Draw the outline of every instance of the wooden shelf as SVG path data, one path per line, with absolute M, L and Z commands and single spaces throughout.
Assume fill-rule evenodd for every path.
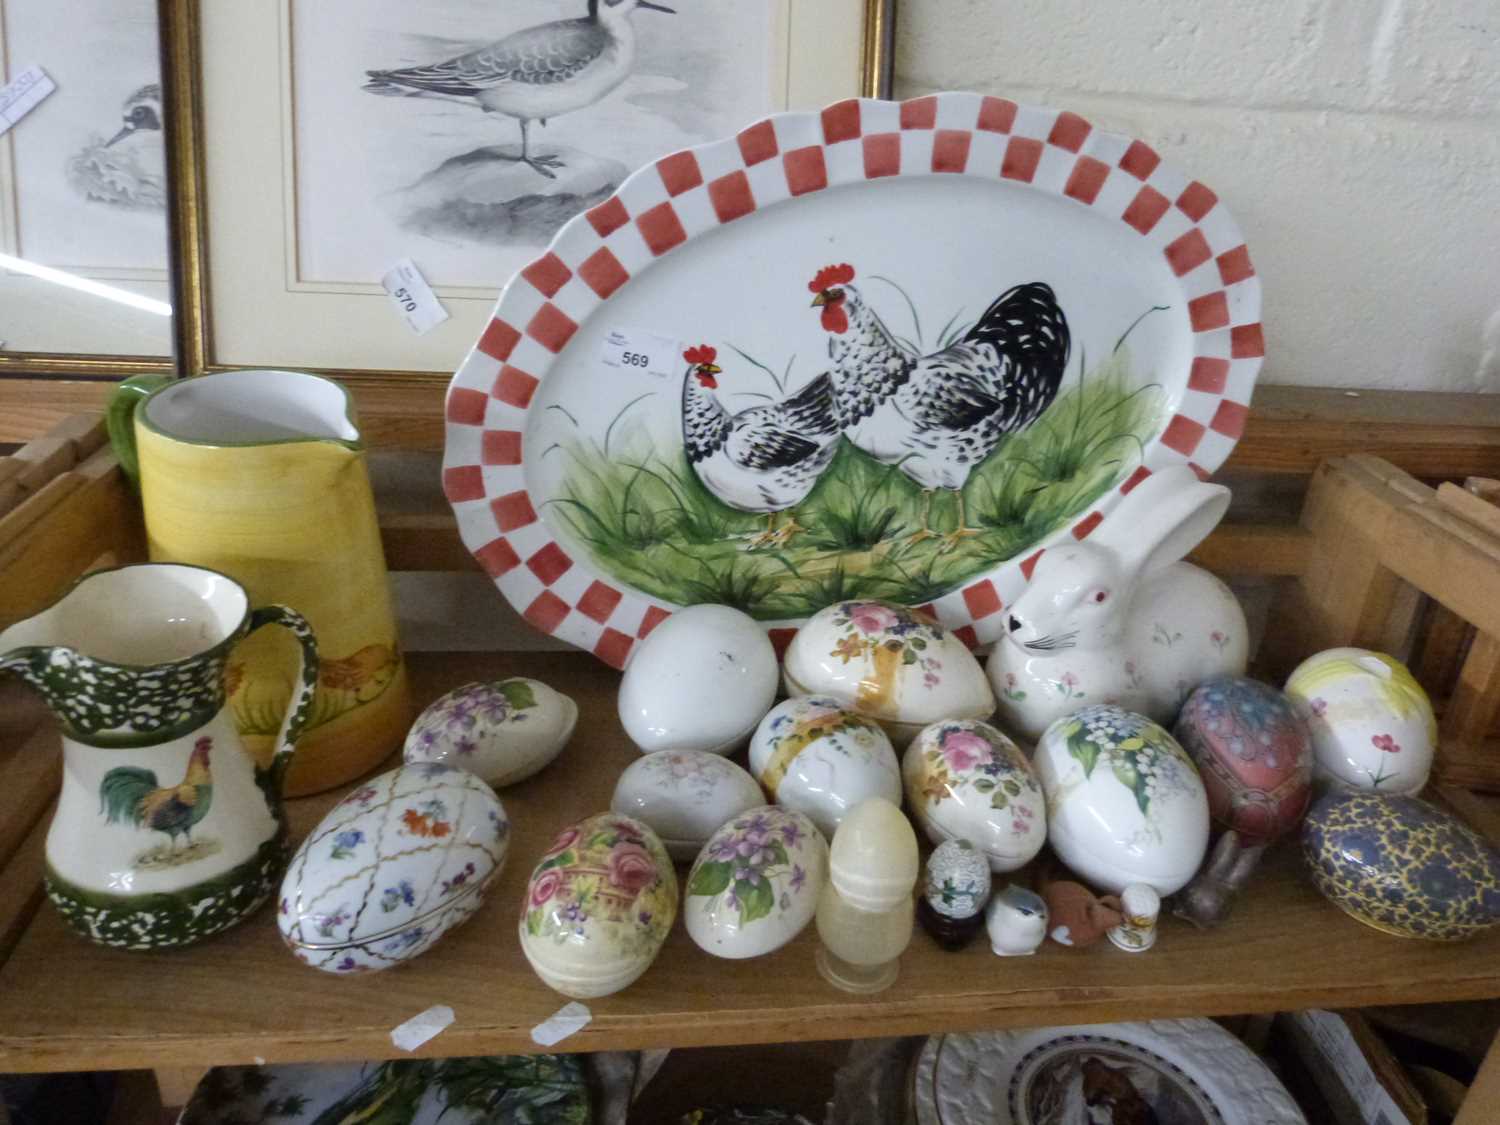
M 0 1073 L 375 1058 L 399 1055 L 388 1037 L 392 1027 L 435 1004 L 451 1005 L 458 1020 L 420 1052 L 434 1056 L 535 1051 L 529 1030 L 567 1002 L 532 975 L 516 942 L 517 908 L 530 868 L 557 830 L 578 817 L 607 808 L 617 774 L 635 755 L 614 717 L 617 675 L 583 654 L 413 655 L 410 666 L 419 703 L 473 678 L 531 674 L 575 695 L 584 715 L 569 750 L 540 776 L 502 792 L 515 827 L 507 869 L 475 918 L 409 967 L 347 980 L 314 972 L 294 960 L 281 944 L 270 908 L 217 939 L 177 953 L 133 954 L 96 947 L 70 934 L 49 905 L 36 912 L 0 972 Z M 850 998 L 826 985 L 815 972 L 813 928 L 773 955 L 745 962 L 720 961 L 695 948 L 679 922 L 648 975 L 623 993 L 591 1002 L 592 1022 L 558 1049 L 585 1050 L 812 1040 L 1063 1023 L 1481 998 L 1500 995 L 1500 931 L 1458 946 L 1390 938 L 1344 917 L 1303 876 L 1295 846 L 1277 848 L 1224 928 L 1204 934 L 1169 918 L 1156 948 L 1146 955 L 1126 955 L 1105 944 L 1080 952 L 1049 944 L 1032 958 L 1000 960 L 980 943 L 959 954 L 944 954 L 920 931 L 902 960 L 901 978 L 891 990 L 874 998 Z M 293 802 L 290 815 L 299 838 L 322 815 L 337 793 Z M 40 864 L 35 848 L 22 848 L 15 863 Z

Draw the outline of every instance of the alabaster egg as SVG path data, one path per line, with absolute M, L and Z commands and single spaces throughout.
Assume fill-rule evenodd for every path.
M 770 953 L 794 938 L 812 919 L 828 868 L 828 845 L 809 819 L 799 812 L 776 806 L 763 806 L 740 815 L 720 828 L 709 840 L 695 862 L 687 880 L 684 913 L 688 934 L 702 949 L 717 956 L 736 960 Z
M 1343 789 L 1331 791 L 1313 803 L 1302 828 L 1303 853 L 1319 890 L 1342 910 L 1365 924 L 1395 935 L 1449 941 L 1465 939 L 1500 923 L 1500 849 L 1450 814 L 1419 798 Z
M 1078 875 L 1101 890 L 1119 893 L 1130 883 L 1146 883 L 1163 896 L 1175 892 L 1190 880 L 1202 862 L 1208 844 L 1210 821 L 1207 796 L 1197 769 L 1184 750 L 1164 728 L 1144 716 L 1102 704 L 1054 721 L 1038 742 L 1033 764 L 1047 800 L 1048 840 L 1058 857 Z
M 690 864 L 716 829 L 737 815 L 764 803 L 764 796 L 754 779 L 736 763 L 718 755 L 692 750 L 668 750 L 642 756 L 627 767 L 618 780 L 611 803 L 612 811 L 630 816 L 653 828 L 674 860 Z
M 528 778 L 549 764 L 563 750 L 576 725 L 579 710 L 573 700 L 537 680 L 517 677 L 489 683 L 470 683 L 445 694 L 421 712 L 405 739 L 403 758 L 409 763 L 437 761 L 467 769 L 496 789 Z
M 558 992 L 581 1000 L 618 992 L 638 979 L 653 962 L 672 925 L 678 906 L 678 884 L 669 855 L 653 831 L 638 820 L 612 812 L 592 816 L 562 831 L 532 871 L 521 907 L 519 935 L 523 953 L 540 979 Z
M 1211 817 L 1223 827 L 1234 830 L 1248 843 L 1265 843 L 1279 838 L 1299 825 L 1311 795 L 1312 749 L 1309 731 L 1287 697 L 1272 687 L 1244 677 L 1225 676 L 1206 681 L 1194 690 L 1182 707 L 1172 734 L 1198 767 L 1207 794 Z
M 977 720 L 949 720 L 931 724 L 919 733 L 903 755 L 903 774 L 907 799 L 916 820 L 933 843 L 967 838 L 984 854 L 992 871 L 1001 873 L 1015 870 L 1030 861 L 1047 841 L 1047 810 L 1040 785 L 1020 748 L 997 728 Z
M 751 771 L 764 790 L 778 804 L 805 813 L 829 840 L 851 808 L 870 797 L 882 797 L 899 805 L 902 792 L 899 766 L 889 739 L 877 722 L 844 708 L 831 697 L 801 696 L 782 701 L 763 718 L 751 739 L 749 757 Z
M 953 633 L 922 612 L 883 601 L 838 602 L 818 612 L 799 629 L 787 649 L 783 665 L 787 694 L 831 697 L 841 705 L 880 722 L 898 746 L 905 746 L 921 728 L 940 719 L 988 718 L 995 709 L 994 693 L 977 659 Z
M 1421 790 L 1429 777 L 1437 735 L 1435 717 L 1426 693 L 1403 664 L 1388 655 L 1359 648 L 1335 648 L 1303 660 L 1288 679 L 1285 690 L 1308 725 L 1313 741 L 1316 773 L 1346 785 L 1393 794 L 1412 794 Z
M 417 957 L 479 908 L 486 888 L 503 869 L 511 827 L 499 798 L 481 781 L 467 771 L 437 763 L 404 766 L 375 777 L 354 789 L 328 812 L 297 849 L 282 882 L 278 915 L 280 934 L 300 961 L 335 974 L 385 969 Z
M 619 715 L 628 735 L 643 752 L 689 749 L 727 755 L 742 746 L 775 699 L 778 678 L 776 654 L 762 626 L 742 612 L 722 605 L 695 605 L 680 610 L 658 624 L 636 647 L 625 671 L 618 696 Z
M 920 869 L 918 843 L 910 823 L 898 804 L 882 797 L 872 797 L 853 807 L 838 828 L 830 845 L 829 876 L 831 884 L 846 901 L 857 909 L 872 912 L 889 911 L 910 900 Z

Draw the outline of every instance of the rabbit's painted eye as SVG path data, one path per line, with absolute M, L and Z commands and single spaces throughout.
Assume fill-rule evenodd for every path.
M 1093 592 L 1089 599 L 1095 604 L 1102 604 L 1108 599 L 1108 591 L 1100 589 Z

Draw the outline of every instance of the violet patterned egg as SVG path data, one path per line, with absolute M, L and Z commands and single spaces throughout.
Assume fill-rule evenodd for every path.
M 407 763 L 439 761 L 469 770 L 496 789 L 518 782 L 538 773 L 560 753 L 572 735 L 579 712 L 573 700 L 537 680 L 517 677 L 490 683 L 471 683 L 452 690 L 424 709 L 411 728 L 405 741 L 403 756 Z
M 843 707 L 831 697 L 799 696 L 781 702 L 764 717 L 750 741 L 749 760 L 752 774 L 775 803 L 805 813 L 829 840 L 850 810 L 870 797 L 882 797 L 899 807 L 902 794 L 900 771 L 890 740 L 878 723 Z
M 767 954 L 792 940 L 812 920 L 828 870 L 829 846 L 810 820 L 799 812 L 776 806 L 763 806 L 740 815 L 720 828 L 705 845 L 688 876 L 684 913 L 688 934 L 703 950 L 731 960 Z
M 282 882 L 278 918 L 281 936 L 301 961 L 328 972 L 353 973 L 383 969 L 417 957 L 479 908 L 485 890 L 503 868 L 511 828 L 501 802 L 483 782 L 466 771 L 439 763 L 404 766 L 373 778 L 353 790 L 328 812 L 297 849 Z
M 1337 788 L 1316 800 L 1309 811 L 1302 829 L 1303 853 L 1318 889 L 1345 913 L 1370 926 L 1400 936 L 1449 941 L 1463 940 L 1500 923 L 1500 849 L 1451 814 L 1416 797 Z
M 1172 733 L 1197 765 L 1206 791 L 1212 818 L 1225 828 L 1234 829 L 1247 843 L 1270 843 L 1296 828 L 1306 810 L 1311 793 L 1312 749 L 1308 728 L 1285 695 L 1268 685 L 1244 677 L 1224 676 L 1205 681 L 1196 688 L 1183 705 Z
M 808 619 L 789 643 L 784 660 L 784 677 L 787 694 L 828 696 L 847 708 L 880 722 L 897 746 L 905 746 L 922 727 L 940 719 L 986 719 L 996 710 L 993 691 L 977 659 L 955 634 L 921 611 L 882 601 L 850 601 L 830 605 Z
M 636 819 L 613 812 L 592 816 L 562 831 L 534 868 L 527 885 L 519 923 L 520 944 L 529 964 L 544 983 L 563 994 L 580 1000 L 608 995 L 629 986 L 649 968 L 666 938 L 677 912 L 679 888 L 670 858 L 654 831 Z
M 1284 689 L 1311 730 L 1317 774 L 1350 786 L 1394 794 L 1415 794 L 1427 783 L 1438 733 L 1429 697 L 1404 665 L 1387 654 L 1356 648 L 1334 648 L 1305 659 L 1290 675 Z
M 914 817 L 933 843 L 967 838 L 984 854 L 992 871 L 1004 874 L 1028 863 L 1047 841 L 1047 813 L 1042 788 L 1020 748 L 997 728 L 975 719 L 935 722 L 921 731 L 904 753 L 903 768 L 906 795 Z
M 1146 883 L 1165 897 L 1187 884 L 1199 868 L 1208 845 L 1210 821 L 1206 791 L 1196 766 L 1175 739 L 1161 726 L 1144 716 L 1109 705 L 1098 705 L 1052 722 L 1039 741 L 1033 762 L 1047 800 L 1048 842 L 1064 864 L 1096 888 L 1118 894 L 1132 883 Z
M 690 864 L 715 830 L 738 814 L 763 805 L 764 797 L 758 784 L 742 767 L 721 756 L 697 750 L 667 750 L 644 755 L 627 767 L 618 780 L 611 803 L 612 811 L 636 818 L 656 831 L 673 860 Z

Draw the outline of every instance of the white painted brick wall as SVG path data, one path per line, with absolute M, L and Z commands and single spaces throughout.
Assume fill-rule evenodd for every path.
M 1267 382 L 1444 390 L 1500 390 L 1500 0 L 900 0 L 896 65 L 898 97 L 945 89 L 969 89 L 1073 109 L 1104 127 L 1137 135 L 1222 195 L 1242 225 L 1266 290 Z

